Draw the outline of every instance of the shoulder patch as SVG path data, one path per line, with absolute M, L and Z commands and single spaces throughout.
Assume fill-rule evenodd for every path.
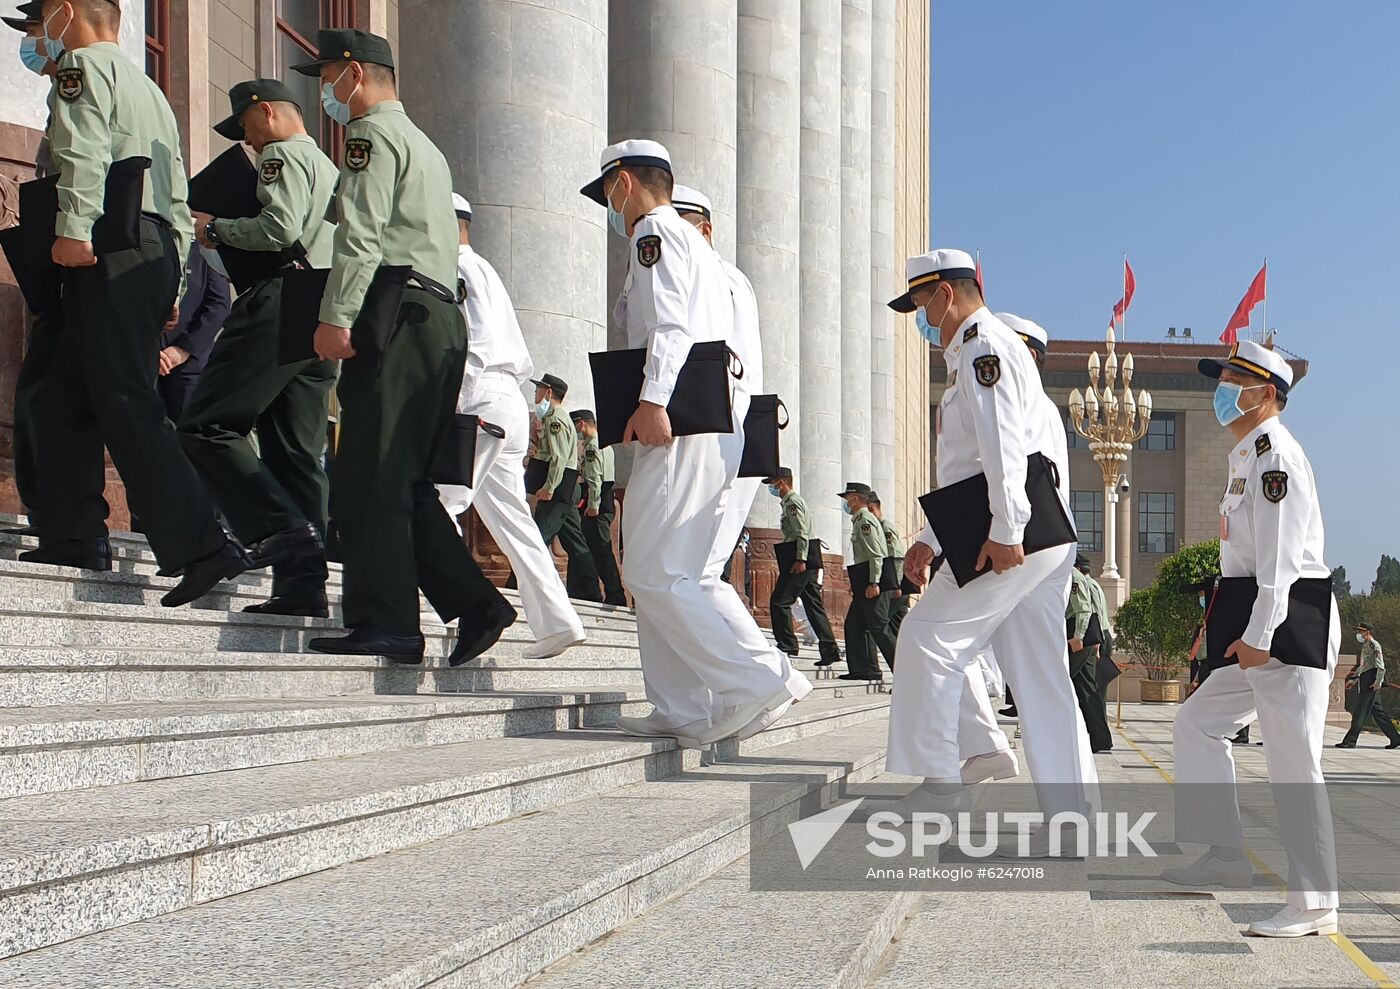
M 357 172 L 365 169 L 370 164 L 372 153 L 372 142 L 366 138 L 347 138 L 345 145 L 345 162 L 349 170 Z
M 1266 432 L 1258 437 L 1255 444 L 1255 451 L 1257 456 L 1261 456 L 1272 449 L 1271 440 Z
M 1288 474 L 1283 471 L 1272 470 L 1264 472 L 1261 476 L 1262 490 L 1265 498 L 1271 503 L 1279 503 L 1286 497 L 1288 488 Z
M 589 460 L 596 460 L 598 456 L 597 448 L 590 447 L 586 450 L 585 457 Z
M 59 68 L 55 75 L 57 94 L 66 102 L 71 103 L 81 98 L 85 90 L 84 70 L 80 67 Z
M 978 325 L 974 323 L 974 325 L 965 330 L 963 336 L 963 342 L 965 343 L 975 339 L 978 335 Z
M 558 432 L 562 431 L 562 423 L 557 419 L 550 420 L 550 427 L 551 431 Z
M 871 523 L 867 522 L 863 522 L 861 527 L 863 532 L 868 533 L 872 532 L 872 527 Z
M 800 506 L 794 503 L 788 505 L 787 512 L 790 514 L 795 515 L 800 514 Z
M 997 384 L 1001 378 L 1000 357 L 994 354 L 988 354 L 977 357 L 973 362 L 978 383 L 986 387 L 991 387 Z
M 284 165 L 284 160 L 275 158 L 270 158 L 263 161 L 260 168 L 260 179 L 265 184 L 273 184 L 280 178 Z
M 1246 487 L 1246 478 L 1242 477 L 1237 477 L 1232 480 L 1229 487 L 1229 493 L 1232 495 L 1240 495 L 1245 493 Z
M 637 255 L 639 263 L 644 267 L 649 268 L 654 266 L 659 260 L 661 256 L 661 238 L 657 235 L 645 235 L 637 240 Z

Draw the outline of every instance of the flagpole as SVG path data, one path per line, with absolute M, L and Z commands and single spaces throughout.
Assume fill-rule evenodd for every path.
M 1260 343 L 1267 343 L 1269 336 L 1269 331 L 1267 317 L 1267 257 L 1264 258 L 1263 269 L 1265 273 L 1265 288 L 1264 297 L 1261 301 L 1262 307 L 1263 337 Z

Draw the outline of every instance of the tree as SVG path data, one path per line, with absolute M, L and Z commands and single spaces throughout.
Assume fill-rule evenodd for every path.
M 1400 595 L 1400 561 L 1387 555 L 1382 555 L 1371 591 L 1373 597 L 1388 595 Z
M 1143 665 L 1149 679 L 1166 680 L 1176 678 L 1187 666 L 1195 631 L 1202 617 L 1196 593 L 1184 593 L 1181 588 L 1214 578 L 1220 572 L 1218 540 L 1186 547 L 1163 561 L 1153 584 L 1135 591 L 1119 609 L 1114 623 L 1119 643 Z
M 1334 594 L 1340 602 L 1352 597 L 1351 585 L 1344 566 L 1338 566 L 1332 572 Z

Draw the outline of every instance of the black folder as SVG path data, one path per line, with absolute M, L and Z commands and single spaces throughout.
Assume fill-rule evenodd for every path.
M 280 310 L 279 364 L 288 365 L 315 359 L 314 334 L 320 322 L 319 309 L 330 275 L 330 269 L 291 269 L 283 274 Z M 360 312 L 351 329 L 352 341 L 357 357 L 381 355 L 388 346 L 398 325 L 398 315 L 409 279 L 413 276 L 412 266 L 386 266 L 378 268 L 364 299 Z
M 1101 693 L 1115 680 L 1121 675 L 1121 669 L 1112 658 L 1101 654 L 1096 661 L 1096 682 Z
M 779 432 L 787 427 L 789 418 L 785 405 L 777 394 L 752 395 L 744 424 L 745 443 L 738 476 L 763 478 L 774 476 L 780 465 Z
M 774 544 L 773 549 L 780 576 L 789 573 L 796 562 L 796 542 L 787 541 Z M 808 552 L 806 562 L 808 570 L 821 570 L 823 566 L 820 541 L 816 539 L 808 539 Z
M 600 515 L 610 515 L 615 514 L 616 505 L 615 498 L 615 482 L 606 481 L 601 484 L 598 509 Z M 580 492 L 579 499 L 580 510 L 586 510 L 589 493 L 589 482 L 581 481 L 579 485 Z
M 505 435 L 504 429 L 491 423 L 481 421 L 478 416 L 470 414 L 454 414 L 452 422 L 446 431 L 436 452 L 430 470 L 430 479 L 436 484 L 459 485 L 472 487 L 474 482 L 474 464 L 479 432 L 485 432 L 501 440 Z
M 1333 588 L 1330 577 L 1299 578 L 1290 589 L 1287 618 L 1274 632 L 1269 655 L 1286 664 L 1321 669 L 1327 669 Z M 1252 577 L 1222 577 L 1219 581 L 1207 616 L 1207 672 L 1238 663 L 1236 657 L 1226 658 L 1225 651 L 1243 635 L 1248 626 L 1258 591 L 1257 580 Z
M 881 572 L 881 578 L 879 584 L 882 592 L 892 592 L 900 590 L 900 580 L 898 566 L 898 558 L 892 557 L 886 557 Z
M 257 196 L 258 178 L 257 170 L 241 146 L 233 146 L 214 159 L 210 164 L 190 179 L 188 201 L 190 210 L 209 214 L 220 219 L 238 219 L 258 216 L 263 207 Z M 305 248 L 298 242 L 281 251 L 250 251 L 226 245 L 218 247 L 218 253 L 237 292 L 241 293 L 269 277 L 288 264 L 305 258 Z
M 549 466 L 548 461 L 535 457 L 528 463 L 525 474 L 525 487 L 528 495 L 537 494 L 544 486 L 547 480 Z M 552 493 L 552 500 L 573 502 L 579 487 L 579 472 L 572 468 L 566 468 L 560 481 Z
M 51 260 L 58 214 L 58 185 L 60 176 L 56 174 L 21 184 L 19 188 L 19 225 L 0 232 L 0 244 L 13 271 L 28 308 L 33 314 L 42 314 L 58 307 L 62 269 Z M 150 157 L 132 157 L 111 163 L 109 167 L 104 192 L 103 214 L 94 224 L 91 236 L 94 254 L 101 256 L 135 248 L 139 243 L 145 175 L 151 164 Z
M 864 594 L 864 589 L 869 586 L 870 563 L 859 563 L 846 567 L 852 594 Z M 879 582 L 880 590 L 885 593 L 899 588 L 898 578 L 893 574 L 893 565 L 891 560 L 887 558 L 881 572 L 881 578 Z
M 678 376 L 675 388 L 667 407 L 673 436 L 733 432 L 732 396 L 729 382 L 732 353 L 723 340 L 694 344 Z M 589 357 L 594 385 L 599 447 L 621 444 L 626 424 L 639 407 L 646 359 L 646 349 L 630 349 L 591 353 Z
M 992 521 L 986 476 L 979 474 L 920 497 L 919 501 L 959 587 L 990 571 L 990 567 L 979 572 L 976 568 L 982 549 L 990 534 Z M 1022 544 L 1026 555 L 1078 541 L 1077 535 L 1060 499 L 1056 484 L 1057 470 L 1052 460 L 1037 452 L 1029 457 L 1025 488 L 1031 507 L 1031 518 L 1025 529 Z
M 1089 620 L 1082 641 L 1085 648 L 1101 645 L 1105 640 L 1102 626 L 1097 614 L 1092 614 Z M 1074 625 L 1076 620 L 1072 617 L 1067 617 L 1066 622 L 1067 640 L 1074 638 Z
M 906 577 L 902 577 L 900 581 L 899 589 L 904 596 L 908 596 L 917 595 L 923 593 L 924 588 L 919 586 Z

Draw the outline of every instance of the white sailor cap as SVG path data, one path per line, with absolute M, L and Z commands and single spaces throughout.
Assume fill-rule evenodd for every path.
M 911 293 L 915 289 L 944 280 L 976 278 L 976 265 L 971 255 L 964 251 L 953 249 L 938 249 L 908 259 L 906 263 L 907 291 L 887 305 L 899 313 L 912 313 L 918 308 L 912 300 Z
M 624 165 L 658 167 L 668 172 L 672 171 L 671 157 L 665 146 L 656 141 L 633 139 L 613 144 L 604 150 L 601 156 L 599 176 L 580 190 L 581 194 L 601 205 L 607 205 L 604 189 L 605 179 L 615 169 Z
M 1019 316 L 1009 313 L 995 313 L 995 317 L 1004 323 L 1021 337 L 1024 342 L 1033 349 L 1043 355 L 1047 353 L 1049 340 L 1047 331 L 1037 323 Z
M 686 186 L 675 185 L 672 194 L 672 204 L 678 213 L 698 213 L 708 220 L 712 219 L 712 205 L 710 199 L 699 191 Z
M 470 222 L 472 219 L 472 208 L 470 202 L 460 194 L 453 192 L 454 210 L 458 218 L 466 220 Z
M 1219 378 L 1222 371 L 1228 368 L 1254 375 L 1275 386 L 1280 396 L 1287 394 L 1293 382 L 1293 372 L 1284 358 L 1272 350 L 1256 342 L 1245 340 L 1232 345 L 1229 355 L 1224 360 L 1214 359 L 1204 359 L 1199 362 L 1199 371 L 1207 377 Z

